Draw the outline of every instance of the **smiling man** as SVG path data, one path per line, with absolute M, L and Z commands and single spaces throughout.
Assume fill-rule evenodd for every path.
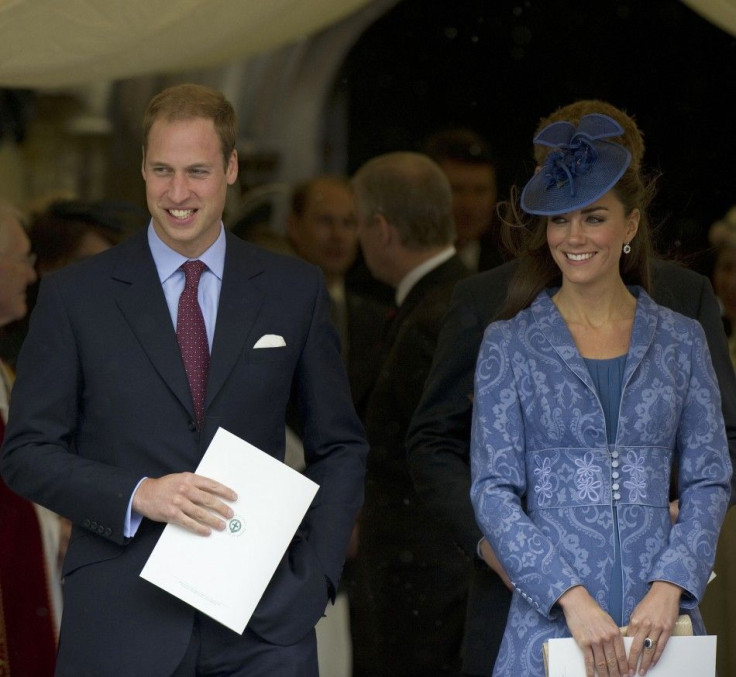
M 142 170 L 151 220 L 148 227 L 116 248 L 44 278 L 28 336 L 20 356 L 3 457 L 3 476 L 13 490 L 71 519 L 74 528 L 65 563 L 65 604 L 57 667 L 57 676 L 224 675 L 276 675 L 306 677 L 318 675 L 314 626 L 337 588 L 355 515 L 361 504 L 366 445 L 351 399 L 321 271 L 304 261 L 261 250 L 224 231 L 222 217 L 227 190 L 237 178 L 236 121 L 232 106 L 219 92 L 196 85 L 179 85 L 154 96 L 144 116 Z M 304 429 L 306 474 L 321 487 L 244 633 L 239 636 L 138 576 L 166 522 L 204 536 L 223 528 L 238 499 L 230 488 L 193 472 L 220 426 L 284 461 L 286 404 L 295 396 Z M 262 348 L 266 334 L 278 337 L 277 347 Z

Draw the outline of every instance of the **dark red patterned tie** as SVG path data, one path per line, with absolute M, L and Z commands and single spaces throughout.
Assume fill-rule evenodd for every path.
M 193 400 L 195 415 L 198 427 L 201 427 L 204 413 L 204 405 L 210 355 L 203 315 L 197 299 L 199 281 L 202 273 L 207 267 L 202 261 L 188 261 L 182 265 L 185 275 L 185 286 L 179 300 L 176 332 Z

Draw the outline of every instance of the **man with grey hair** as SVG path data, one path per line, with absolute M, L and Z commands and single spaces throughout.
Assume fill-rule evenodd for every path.
M 408 471 L 404 438 L 431 363 L 439 327 L 455 283 L 469 274 L 454 250 L 455 232 L 450 184 L 438 165 L 425 155 L 398 151 L 370 159 L 353 177 L 359 237 L 368 268 L 375 277 L 395 288 L 395 316 L 387 323 L 382 340 L 382 365 L 366 407 L 365 425 L 371 449 L 368 460 L 365 503 L 361 513 L 355 598 L 355 675 L 422 675 L 455 675 L 458 670 L 469 566 L 447 535 L 435 529 L 431 518 L 417 499 Z

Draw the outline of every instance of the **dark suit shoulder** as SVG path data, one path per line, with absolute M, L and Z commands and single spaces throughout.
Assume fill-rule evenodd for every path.
M 273 269 L 292 275 L 303 275 L 309 277 L 322 274 L 319 268 L 299 257 L 270 250 L 242 239 L 227 232 L 227 244 L 226 257 L 233 256 L 245 262 L 250 262 L 254 265 L 263 267 L 265 269 Z
M 701 314 L 704 295 L 713 294 L 710 288 L 710 283 L 706 277 L 675 262 L 655 258 L 652 262 L 652 283 L 651 296 L 657 303 L 689 317 L 701 319 Z
M 99 296 L 101 292 L 99 285 L 105 280 L 109 280 L 121 266 L 124 262 L 138 259 L 139 265 L 148 266 L 152 270 L 156 270 L 149 250 L 144 232 L 134 234 L 125 241 L 91 257 L 70 264 L 44 275 L 41 281 L 41 288 L 48 285 L 70 290 L 76 293 L 86 292 Z
M 462 315 L 472 315 L 475 319 L 473 323 L 479 322 L 484 326 L 490 322 L 500 310 L 505 300 L 509 284 L 517 265 L 515 261 L 510 261 L 490 270 L 475 274 L 458 282 L 453 293 L 451 304 L 454 310 Z
M 435 333 L 439 332 L 440 324 L 446 313 L 456 285 L 457 280 L 449 280 L 430 289 L 421 299 L 405 320 L 404 325 L 413 325 L 415 329 L 429 328 Z
M 510 261 L 491 269 L 473 274 L 457 283 L 457 293 L 473 295 L 487 291 L 487 290 L 496 288 L 500 285 L 505 289 L 516 268 L 517 261 Z
M 419 301 L 435 288 L 439 286 L 449 284 L 453 286 L 459 281 L 466 278 L 472 274 L 456 254 L 428 272 L 419 279 L 409 292 L 404 303 L 410 302 L 411 303 Z

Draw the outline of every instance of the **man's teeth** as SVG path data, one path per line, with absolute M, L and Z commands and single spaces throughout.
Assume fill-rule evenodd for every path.
M 184 210 L 178 209 L 167 210 L 176 218 L 181 219 L 187 218 L 194 213 L 193 209 Z
M 566 253 L 567 258 L 573 261 L 581 261 L 586 260 L 592 257 L 593 253 L 576 254 Z

